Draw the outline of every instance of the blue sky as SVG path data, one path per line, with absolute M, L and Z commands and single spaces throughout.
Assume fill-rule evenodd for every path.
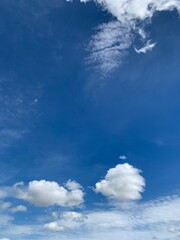
M 91 239 L 116 240 L 120 238 L 127 240 L 145 239 L 176 240 L 180 238 L 180 183 L 179 179 L 180 137 L 180 99 L 179 95 L 180 57 L 180 4 L 178 0 L 95 0 L 84 1 L 46 0 L 19 1 L 3 0 L 0 3 L 0 157 L 0 240 L 23 240 L 27 239 L 42 240 L 51 239 L 55 240 L 64 239 L 90 240 Z

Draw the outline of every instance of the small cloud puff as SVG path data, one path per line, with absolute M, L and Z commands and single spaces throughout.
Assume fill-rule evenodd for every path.
M 124 201 L 129 200 L 136 200 L 141 198 L 141 194 L 144 190 L 145 185 L 145 181 L 143 177 L 140 174 L 140 170 L 137 169 L 127 163 L 123 164 L 119 164 L 114 168 L 109 169 L 104 179 L 99 182 L 96 183 L 95 187 L 95 191 L 96 193 L 100 193 L 107 197 L 108 198 L 116 202 Z
M 11 209 L 12 214 L 13 213 L 20 212 L 26 212 L 27 211 L 27 207 L 22 205 L 19 205 L 19 206 L 12 208 Z
M 52 223 L 48 223 L 44 225 L 44 229 L 50 231 L 54 232 L 58 232 L 63 231 L 67 229 L 65 226 L 61 225 L 57 222 L 50 222 Z
M 119 159 L 124 160 L 128 159 L 127 158 L 125 155 L 121 155 L 120 154 Z
M 63 212 L 60 216 L 60 218 L 64 220 L 68 220 L 78 222 L 82 222 L 86 220 L 87 218 L 87 216 L 83 214 L 77 212 L 71 211 L 66 211 L 68 212 Z

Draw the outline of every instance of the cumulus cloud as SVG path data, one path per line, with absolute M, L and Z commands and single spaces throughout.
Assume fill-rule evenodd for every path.
M 81 213 L 76 212 L 72 211 L 66 211 L 68 212 L 63 212 L 60 216 L 60 218 L 64 220 L 68 220 L 78 222 L 82 222 L 86 220 L 87 218 L 87 216 Z
M 180 4 L 179 0 L 161 0 L 163 1 L 155 0 L 106 0 L 95 0 L 95 2 L 99 3 L 105 9 L 118 19 L 119 21 L 124 22 L 130 21 L 138 19 L 140 20 L 144 20 L 152 17 L 155 11 L 171 10 L 177 8 L 178 12 L 180 9 Z
M 16 193 L 16 197 L 23 200 L 28 201 L 28 202 L 37 206 L 44 207 L 52 206 L 53 205 L 57 205 L 65 207 L 72 207 L 79 206 L 84 202 L 83 198 L 84 194 L 81 185 L 74 181 L 69 180 L 65 185 L 64 187 L 59 185 L 57 182 L 41 180 L 42 181 L 35 181 L 37 180 L 29 182 L 28 187 L 24 187 L 22 183 L 18 184 L 17 183 L 14 187 Z
M 97 182 L 95 188 L 95 192 L 100 193 L 109 198 L 117 202 L 121 201 L 132 200 L 136 200 L 141 198 L 141 194 L 144 190 L 145 185 L 145 181 L 143 177 L 140 174 L 140 170 L 137 169 L 127 163 L 123 164 L 119 164 L 114 168 L 109 169 L 104 179 L 99 182 Z
M 145 46 L 139 49 L 135 48 L 136 53 L 146 53 L 151 50 L 152 50 L 156 43 L 151 43 L 146 33 L 142 27 L 151 22 L 151 19 L 155 12 L 160 11 L 170 11 L 175 9 L 180 12 L 180 0 L 114 0 L 94 0 L 94 2 L 101 6 L 103 10 L 105 10 L 111 14 L 116 20 L 111 22 L 102 24 L 96 29 L 96 33 L 92 37 L 89 44 L 89 48 L 90 55 L 88 58 L 88 62 L 94 65 L 96 70 L 100 70 L 102 75 L 106 75 L 113 70 L 118 68 L 123 62 L 125 56 L 127 56 L 129 48 L 133 45 L 133 42 L 136 37 L 137 33 L 138 33 L 144 44 L 146 42 Z M 80 2 L 87 2 L 90 0 L 80 0 Z
M 50 231 L 57 232 L 66 230 L 66 227 L 58 224 L 57 222 L 52 222 L 48 223 L 44 225 L 44 229 Z
M 162 198 L 157 199 L 144 203 L 136 203 L 131 207 L 126 209 L 122 208 L 110 209 L 98 209 L 85 212 L 80 214 L 84 214 L 88 217 L 82 222 L 75 222 L 69 220 L 69 216 L 66 220 L 60 219 L 45 226 L 52 226 L 46 230 L 52 231 L 56 231 L 56 228 L 60 227 L 58 231 L 62 231 L 65 229 L 69 229 L 72 234 L 72 238 L 69 234 L 67 238 L 71 240 L 76 235 L 76 239 L 90 240 L 91 239 L 97 240 L 98 239 L 103 239 L 107 240 L 114 239 L 119 239 L 120 235 L 122 239 L 129 240 L 134 240 L 145 239 L 149 240 L 156 239 L 164 240 L 171 239 L 175 240 L 179 239 L 180 227 L 179 229 L 180 215 L 180 198 L 177 196 L 169 196 Z
M 13 213 L 20 212 L 26 212 L 27 211 L 27 207 L 22 205 L 18 205 L 17 207 L 11 208 L 11 212 Z

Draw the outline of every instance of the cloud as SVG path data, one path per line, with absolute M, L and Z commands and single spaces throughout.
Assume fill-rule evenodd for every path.
M 87 216 L 83 214 L 76 212 L 72 211 L 68 211 L 66 212 L 62 212 L 64 213 L 60 214 L 60 218 L 64 220 L 68 220 L 78 222 L 84 222 L 87 218 Z
M 0 202 L 0 210 L 6 210 L 10 208 L 12 204 L 13 203 L 7 202 Z
M 176 8 L 179 12 L 180 10 L 180 4 L 179 0 L 161 0 L 163 1 L 155 0 L 112 0 L 94 0 L 109 12 L 121 22 L 129 22 L 133 20 L 146 20 L 147 18 L 151 18 L 156 11 L 172 10 Z
M 18 184 L 17 183 L 14 187 L 16 193 L 16 197 L 18 198 L 26 201 L 37 206 L 43 207 L 54 206 L 52 205 L 57 205 L 65 207 L 73 207 L 82 205 L 84 200 L 83 198 L 84 194 L 81 185 L 74 181 L 69 180 L 65 185 L 64 187 L 59 185 L 57 182 L 41 180 L 39 181 L 30 181 L 27 187 L 24 187 L 22 183 Z
M 120 154 L 119 159 L 124 160 L 128 159 L 127 158 L 125 155 L 121 155 Z
M 92 64 L 95 69 L 96 70 L 100 71 L 101 75 L 104 76 L 116 69 L 124 62 L 124 58 L 128 55 L 130 47 L 133 46 L 134 39 L 140 36 L 141 40 L 146 43 L 145 47 L 139 49 L 135 49 L 137 53 L 146 53 L 151 50 L 152 50 L 156 43 L 151 43 L 146 32 L 145 31 L 142 26 L 146 26 L 146 24 L 150 24 L 151 19 L 155 12 L 160 11 L 171 11 L 175 9 L 180 13 L 180 0 L 113 0 L 94 0 L 95 3 L 101 6 L 103 10 L 105 10 L 110 13 L 115 20 L 111 22 L 102 24 L 96 29 L 96 33 L 92 37 L 89 44 L 88 48 L 89 52 L 88 63 Z M 89 2 L 89 0 L 80 0 L 80 2 Z
M 179 226 L 180 220 L 180 198 L 177 196 L 168 196 L 166 197 L 157 199 L 143 203 L 136 203 L 128 208 L 103 209 L 87 211 L 80 213 L 87 216 L 83 222 L 74 222 L 67 218 L 66 220 L 62 219 L 50 223 L 45 225 L 49 229 L 45 229 L 53 232 L 57 231 L 63 231 L 64 236 L 65 240 L 67 237 L 69 240 L 74 239 L 74 235 L 78 239 L 88 240 L 92 239 L 96 240 L 100 239 L 107 240 L 115 239 L 113 240 L 118 240 L 120 235 L 123 240 L 134 240 L 145 239 L 149 240 L 156 239 L 164 240 L 171 239 L 175 240 L 179 239 L 180 230 Z M 68 229 L 68 235 L 66 235 L 66 229 Z M 58 234 L 57 237 L 58 240 Z
M 90 51 L 90 55 L 87 59 L 87 63 L 93 64 L 97 71 L 100 70 L 103 75 L 105 75 L 112 71 L 112 70 L 117 68 L 123 61 L 124 57 L 128 54 L 128 49 L 130 48 L 132 41 L 131 30 L 129 26 L 125 26 L 121 23 L 118 21 L 113 21 L 106 24 L 102 24 L 96 29 L 97 33 L 93 36 L 92 37 L 89 43 L 88 50 Z
M 12 214 L 13 213 L 20 212 L 26 212 L 27 211 L 27 207 L 22 205 L 19 205 L 19 206 L 12 208 L 11 209 Z
M 11 240 L 8 238 L 1 238 L 0 240 Z
M 107 197 L 108 198 L 117 202 L 121 201 L 132 200 L 136 200 L 141 198 L 141 194 L 144 190 L 145 185 L 145 181 L 143 177 L 140 174 L 140 170 L 137 169 L 127 163 L 123 164 L 119 164 L 114 168 L 109 169 L 104 179 L 99 182 L 96 183 L 95 190 L 96 193 L 100 193 Z
M 33 224 L 27 225 L 18 225 L 12 223 L 13 219 L 10 219 L 8 215 L 2 214 L 0 212 L 0 229 L 1 237 L 5 236 L 9 238 L 16 238 L 23 240 L 25 236 L 30 236 L 31 239 L 41 240 L 52 239 L 58 240 L 61 232 L 61 238 L 66 239 L 73 240 L 74 238 L 78 240 L 88 240 L 92 239 L 96 240 L 100 239 L 107 240 L 115 239 L 113 240 L 118 240 L 120 235 L 123 240 L 136 240 L 143 239 L 150 240 L 154 239 L 165 240 L 169 239 L 176 240 L 180 238 L 180 230 L 179 226 L 180 222 L 180 197 L 175 195 L 155 199 L 150 201 L 128 202 L 126 208 L 121 204 L 117 205 L 114 207 L 111 206 L 101 207 L 89 210 L 81 209 L 81 212 L 73 211 L 67 211 L 56 214 L 51 214 L 57 219 L 54 221 L 48 217 L 48 223 L 46 223 L 47 219 L 45 215 L 43 222 L 33 221 Z M 110 171 L 113 179 L 117 172 L 119 164 L 116 167 L 109 170 L 106 177 Z M 15 188 L 20 188 L 24 192 L 28 191 L 28 187 L 23 186 L 22 183 L 16 185 Z M 69 182 L 71 189 L 76 189 L 78 184 L 75 182 Z M 126 164 L 121 164 L 121 172 L 124 171 L 124 177 L 127 178 L 125 167 Z M 139 175 L 139 170 L 136 168 L 136 174 Z M 128 164 L 127 165 L 134 170 L 135 168 Z M 130 180 L 133 174 L 129 174 L 129 178 Z M 54 194 L 54 188 L 50 191 Z M 10 206 L 6 208 L 8 212 Z M 42 231 L 42 226 L 43 228 L 46 231 Z
M 52 223 L 48 223 L 44 225 L 44 229 L 50 231 L 57 232 L 66 230 L 66 227 L 58 224 L 57 222 L 50 222 Z
M 149 51 L 153 51 L 151 50 L 155 47 L 156 43 L 151 43 L 151 40 L 148 40 L 145 46 L 139 49 L 135 48 L 137 47 L 134 48 L 137 53 L 139 54 L 140 53 L 144 53 L 144 54 L 148 52 Z

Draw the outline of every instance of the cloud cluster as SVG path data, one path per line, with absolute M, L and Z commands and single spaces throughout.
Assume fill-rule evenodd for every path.
M 8 202 L 1 202 L 0 208 L 3 213 L 0 213 L 0 229 L 1 235 L 11 238 L 15 236 L 19 239 L 24 239 L 24 236 L 31 236 L 31 239 L 41 240 L 52 239 L 58 240 L 61 233 L 61 238 L 72 240 L 74 237 L 78 240 L 103 239 L 103 240 L 118 239 L 120 235 L 123 240 L 134 240 L 145 239 L 149 240 L 156 239 L 165 240 L 169 239 L 176 240 L 180 238 L 180 198 L 177 196 L 170 196 L 144 202 L 129 202 L 129 200 L 135 200 L 140 198 L 145 185 L 145 179 L 140 175 L 141 171 L 127 163 L 118 165 L 113 168 L 109 169 L 104 179 L 96 183 L 95 191 L 101 193 L 114 203 L 120 203 L 112 207 L 112 205 L 88 210 L 81 209 L 81 212 L 73 211 L 53 212 L 51 217 L 44 216 L 41 221 L 36 222 L 31 225 L 19 225 L 13 224 L 13 220 L 9 215 L 5 215 L 4 211 L 13 214 L 12 210 L 25 211 L 26 207 L 22 205 L 12 208 L 12 204 Z M 72 207 L 82 205 L 84 194 L 81 185 L 74 181 L 68 181 L 63 187 L 58 184 L 59 183 L 42 180 L 29 182 L 28 187 L 21 183 L 16 184 L 11 188 L 11 196 L 21 199 L 40 207 L 50 207 L 54 205 L 65 207 Z M 8 190 L 8 194 L 10 188 L 3 188 Z M 126 201 L 126 206 L 122 201 Z
M 99 3 L 105 9 L 118 19 L 119 21 L 124 22 L 140 19 L 138 20 L 144 20 L 148 18 L 151 18 L 156 11 L 171 10 L 176 8 L 179 12 L 180 10 L 180 4 L 179 0 L 160 0 L 162 1 L 156 0 L 107 0 L 95 0 L 95 2 Z
M 83 200 L 84 194 L 81 185 L 74 181 L 69 180 L 65 185 L 66 186 L 60 186 L 57 182 L 41 180 L 42 181 L 35 181 L 37 180 L 30 182 L 26 188 L 21 182 L 20 184 L 16 184 L 14 187 L 16 193 L 16 197 L 18 198 L 26 201 L 37 206 L 44 207 L 52 206 L 54 205 L 58 205 L 64 207 L 72 207 L 79 206 L 83 204 L 84 198 Z
M 136 200 L 141 198 L 141 194 L 144 190 L 145 185 L 145 181 L 143 177 L 140 174 L 140 170 L 137 169 L 127 163 L 123 164 L 119 164 L 114 168 L 109 169 L 104 179 L 99 182 L 96 183 L 95 191 L 102 194 L 110 199 L 118 202 L 121 201 L 132 200 Z
M 103 239 L 107 240 L 114 239 L 119 239 L 120 235 L 122 239 L 129 240 L 134 240 L 145 239 L 149 240 L 156 239 L 164 240 L 171 239 L 175 240 L 179 239 L 180 235 L 180 230 L 179 226 L 180 220 L 180 198 L 177 196 L 170 196 L 143 203 L 135 204 L 129 208 L 123 209 L 124 208 L 116 209 L 106 209 L 92 210 L 88 212 L 80 213 L 86 216 L 83 222 L 74 222 L 68 218 L 66 219 L 62 218 L 48 224 L 45 224 L 46 230 L 54 232 L 55 230 L 62 231 L 65 235 L 67 231 L 72 233 L 73 237 L 76 233 L 76 239 L 90 240 L 91 239 Z M 68 239 L 74 239 L 72 238 L 68 235 Z
M 105 76 L 113 70 L 118 68 L 123 62 L 125 56 L 127 56 L 129 49 L 133 44 L 134 38 L 139 37 L 142 43 L 142 47 L 138 48 L 134 46 L 135 51 L 138 53 L 146 53 L 150 51 L 155 47 L 155 43 L 151 43 L 151 39 L 149 39 L 145 31 L 144 32 L 144 27 L 151 22 L 151 19 L 155 12 L 160 11 L 170 11 L 176 9 L 180 13 L 180 0 L 113 0 L 94 0 L 94 2 L 101 6 L 103 10 L 105 10 L 111 14 L 116 20 L 111 22 L 102 24 L 96 29 L 96 33 L 92 37 L 90 41 L 88 49 L 89 49 L 90 55 L 88 58 L 88 63 L 92 63 L 96 70 L 100 70 L 101 74 Z M 79 0 L 84 3 L 91 1 L 92 0 Z

